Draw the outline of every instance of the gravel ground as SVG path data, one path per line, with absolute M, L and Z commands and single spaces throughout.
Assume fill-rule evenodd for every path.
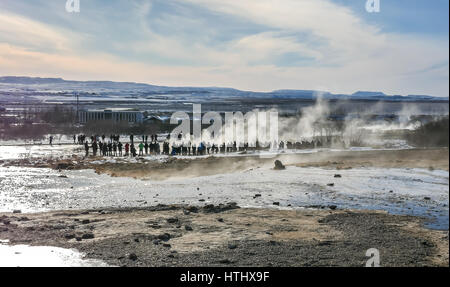
M 231 203 L 218 206 L 195 207 L 189 206 L 160 206 L 149 208 L 140 208 L 55 212 L 35 214 L 0 214 L 0 239 L 9 239 L 11 244 L 21 244 L 53 246 L 77 249 L 85 254 L 87 258 L 100 259 L 113 266 L 357 266 L 364 266 L 368 258 L 365 254 L 367 249 L 376 248 L 380 251 L 380 266 L 448 266 L 448 231 L 429 230 L 422 227 L 420 218 L 390 215 L 384 212 L 339 210 L 319 210 L 283 211 L 271 209 L 243 209 Z

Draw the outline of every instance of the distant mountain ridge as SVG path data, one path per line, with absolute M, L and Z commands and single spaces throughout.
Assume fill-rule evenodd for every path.
M 376 91 L 358 91 L 350 95 L 346 94 L 333 94 L 326 91 L 304 90 L 291 90 L 287 89 L 268 92 L 261 92 L 243 91 L 231 88 L 211 87 L 172 87 L 152 85 L 143 83 L 127 82 L 101 81 L 77 81 L 65 80 L 61 78 L 46 78 L 34 77 L 12 76 L 0 77 L 0 84 L 11 85 L 31 86 L 35 88 L 47 88 L 52 87 L 55 89 L 68 90 L 73 92 L 78 91 L 111 89 L 109 90 L 131 91 L 147 93 L 159 93 L 163 94 L 176 93 L 207 93 L 247 97 L 263 97 L 293 99 L 315 99 L 320 96 L 326 99 L 341 99 L 364 100 L 412 101 L 448 101 L 448 98 L 436 97 L 425 95 L 410 95 L 406 96 L 396 95 L 386 95 L 385 93 Z

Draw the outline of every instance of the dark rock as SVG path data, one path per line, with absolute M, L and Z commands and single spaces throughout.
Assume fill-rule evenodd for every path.
M 198 212 L 198 208 L 194 206 L 190 206 L 192 207 L 188 207 L 187 209 L 189 212 L 196 213 Z
M 170 218 L 166 219 L 167 222 L 173 224 L 173 223 L 177 223 L 178 222 L 178 218 L 177 218 L 173 217 L 175 218 Z
M 220 222 L 224 222 L 224 220 L 225 219 L 221 218 L 216 219 Z
M 82 241 L 82 237 L 76 237 L 76 241 Z
M 69 240 L 75 238 L 75 235 L 73 234 L 66 234 L 64 235 L 65 239 Z
M 153 244 L 158 245 L 160 244 L 161 240 L 157 239 L 153 241 Z
M 134 253 L 130 253 L 132 254 L 129 254 L 128 258 L 133 261 L 136 261 L 138 258 L 136 254 Z
M 203 207 L 203 211 L 206 213 L 218 213 L 223 212 L 229 210 L 241 208 L 234 202 L 232 202 L 225 204 L 219 204 L 218 206 L 212 205 L 214 204 L 209 204 Z
M 237 245 L 235 244 L 228 244 L 228 248 L 231 249 L 236 249 L 237 247 Z
M 330 205 L 328 207 L 332 210 L 334 210 L 338 207 L 335 205 Z
M 82 239 L 92 239 L 94 238 L 94 234 L 92 233 L 86 233 L 82 235 Z
M 428 247 L 433 247 L 436 246 L 432 243 L 428 241 L 423 241 L 422 244 L 423 246 Z
M 223 259 L 219 261 L 219 263 L 224 264 L 229 264 L 232 262 L 228 259 Z
M 90 222 L 90 220 L 88 219 L 84 219 L 84 221 L 83 219 L 81 223 L 84 224 L 89 224 Z
M 327 186 L 333 187 L 334 185 L 334 183 L 328 183 Z
M 57 163 L 56 169 L 60 170 L 69 169 L 71 166 L 71 164 L 67 163 L 59 163 L 58 165 Z
M 187 225 L 185 227 L 186 232 L 187 231 L 192 231 L 193 229 L 191 226 Z
M 21 213 L 21 210 L 12 210 L 14 211 L 12 212 L 16 214 Z
M 167 248 L 171 248 L 171 244 L 165 243 L 164 242 L 163 247 Z
M 431 200 L 431 198 L 429 197 L 424 197 L 424 200 Z
M 273 205 L 279 206 L 281 204 L 278 202 L 273 202 Z
M 336 174 L 335 173 L 334 178 L 341 178 L 342 176 L 340 174 Z
M 281 161 L 277 160 L 276 160 L 274 164 L 275 164 L 275 165 L 274 169 L 277 170 L 284 170 L 285 168 L 285 167 L 282 163 Z
M 171 237 L 171 235 L 167 233 L 163 233 L 165 234 L 158 235 L 157 238 L 162 241 L 169 241 Z

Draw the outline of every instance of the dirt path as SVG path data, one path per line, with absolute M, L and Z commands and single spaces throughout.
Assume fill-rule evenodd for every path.
M 9 239 L 12 244 L 45 245 L 78 249 L 90 258 L 101 259 L 115 266 L 363 266 L 367 260 L 365 253 L 368 248 L 377 248 L 380 252 L 381 266 L 448 266 L 448 232 L 429 230 L 422 227 L 420 219 L 406 216 L 395 216 L 380 212 L 329 210 L 311 210 L 287 211 L 272 209 L 240 209 L 234 203 L 218 206 L 195 207 L 183 206 L 160 206 L 145 208 L 54 212 L 34 214 L 0 214 L 0 239 Z

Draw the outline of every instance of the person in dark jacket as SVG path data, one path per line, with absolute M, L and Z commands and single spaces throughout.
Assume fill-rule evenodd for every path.
M 92 144 L 93 154 L 95 157 L 97 154 L 98 146 L 96 141 L 95 140 Z
M 149 145 L 147 141 L 146 140 L 144 147 L 146 156 L 147 154 L 148 156 Z
M 123 146 L 121 142 L 119 141 L 117 146 L 117 148 L 118 146 L 119 156 L 122 156 L 122 152 Z

